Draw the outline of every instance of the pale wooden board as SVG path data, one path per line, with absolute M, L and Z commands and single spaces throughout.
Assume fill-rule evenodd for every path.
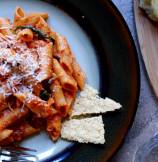
M 142 9 L 139 8 L 139 0 L 134 0 L 134 8 L 136 24 L 137 32 L 141 51 L 146 68 L 149 78 L 151 84 L 157 97 L 158 97 L 158 26 L 157 26 L 151 21 L 149 19 Z

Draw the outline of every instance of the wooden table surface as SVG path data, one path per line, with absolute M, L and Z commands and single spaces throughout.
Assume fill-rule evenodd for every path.
M 134 162 L 135 158 L 135 155 L 139 147 L 140 147 L 150 139 L 153 135 L 157 134 L 158 130 L 158 101 L 155 96 L 150 85 L 148 78 L 143 60 L 140 52 L 135 25 L 133 6 L 133 0 L 112 0 L 122 14 L 128 25 L 134 39 L 136 47 L 137 47 L 138 54 L 140 67 L 141 82 L 140 93 L 139 103 L 137 111 L 134 122 L 131 129 L 129 131 L 122 146 L 115 156 L 113 158 L 110 162 Z

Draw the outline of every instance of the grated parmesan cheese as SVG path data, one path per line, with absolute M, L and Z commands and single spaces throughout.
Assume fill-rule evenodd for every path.
M 20 42 L 17 40 L 15 35 L 8 36 L 4 36 L 0 35 L 0 85 L 2 88 L 4 92 L 4 96 L 14 93 L 20 89 L 29 89 L 30 93 L 33 89 L 33 86 L 39 83 L 37 76 L 39 74 L 37 73 L 40 67 L 41 62 L 40 60 L 40 56 L 39 56 L 42 50 L 44 50 L 45 46 L 40 47 L 40 50 L 36 47 L 29 48 L 27 44 L 24 42 Z M 44 62 L 43 62 L 41 63 L 46 63 Z

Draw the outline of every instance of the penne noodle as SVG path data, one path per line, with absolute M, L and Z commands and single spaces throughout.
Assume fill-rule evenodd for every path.
M 71 51 L 67 41 L 66 39 L 58 34 L 57 35 L 57 40 L 56 38 L 57 45 L 57 49 L 59 53 L 58 56 L 60 53 L 60 62 L 62 66 L 65 70 L 67 72 L 68 72 L 73 75 L 73 76 L 77 82 L 79 89 L 82 90 L 84 86 L 86 78 L 85 74 L 81 69 L 79 65 L 75 59 L 74 56 Z
M 67 55 L 62 55 L 60 58 L 60 63 L 63 68 L 68 74 L 72 75 L 73 72 L 72 65 L 73 60 L 71 56 Z
M 63 93 L 62 88 L 58 80 L 55 80 L 51 86 L 50 87 L 51 90 L 53 94 L 55 103 L 55 107 L 60 114 L 60 115 L 65 116 L 67 115 L 67 104 Z
M 41 99 L 33 94 L 29 93 L 23 93 L 17 92 L 19 93 L 15 93 L 14 96 L 22 102 L 34 113 L 39 117 L 41 117 L 45 118 L 49 116 L 54 115 L 56 113 L 55 109 L 54 109 L 47 104 L 47 102 Z
M 40 69 L 38 74 L 37 76 L 37 80 L 40 82 L 46 79 L 49 79 L 52 75 L 52 43 L 48 43 L 46 46 L 42 47 L 40 47 L 38 48 L 39 60 Z
M 54 115 L 53 117 L 49 118 L 47 118 L 47 129 L 46 129 L 52 140 L 55 141 L 60 137 L 61 127 L 61 116 L 59 115 Z
M 15 20 L 13 24 L 14 28 L 15 28 L 19 26 L 31 26 L 29 25 L 34 26 L 39 22 L 40 18 L 39 16 L 30 17 L 26 16 L 24 17 L 23 17 L 19 19 L 16 21 Z
M 74 78 L 77 82 L 78 86 L 80 90 L 83 90 L 85 84 L 86 78 L 86 77 L 85 73 L 84 73 L 75 59 L 74 57 L 72 65 L 73 69 L 73 74 L 72 74 Z
M 5 129 L 1 131 L 0 132 L 0 142 L 4 140 L 10 136 L 13 132 L 13 130 Z
M 14 23 L 15 23 L 21 19 L 21 18 L 25 17 L 25 13 L 23 9 L 20 7 L 16 7 L 16 9 L 14 15 Z
M 14 26 L 27 25 L 34 25 L 38 22 L 40 17 L 44 18 L 42 19 L 46 19 L 48 18 L 48 14 L 46 13 L 41 13 L 43 12 L 39 13 L 35 13 L 25 14 L 24 10 L 22 8 L 18 7 L 17 7 L 15 11 L 14 18 Z
M 23 129 L 23 137 L 21 138 L 24 138 L 33 134 L 37 133 L 39 130 L 40 129 L 36 129 L 27 123 L 25 123 L 20 127 L 21 129 L 22 131 Z M 15 130 L 18 131 L 18 130 L 19 129 Z M 21 139 L 20 138 L 20 140 L 21 140 Z
M 0 18 L 0 33 L 2 33 L 4 35 L 11 35 L 12 33 L 10 29 L 10 23 L 8 19 Z
M 71 53 L 70 48 L 66 39 L 66 38 L 57 33 L 56 34 L 56 42 L 57 50 L 60 54 L 61 52 L 61 55 L 67 55 L 71 57 Z
M 10 144 L 13 142 L 17 142 L 23 140 L 23 139 L 36 133 L 39 132 L 40 129 L 37 129 L 33 127 L 29 124 L 26 122 L 23 123 L 18 126 L 17 126 L 10 131 L 12 131 L 10 135 L 11 136 L 7 136 L 9 137 L 4 139 L 5 140 L 0 141 L 0 145 L 3 146 Z M 9 130 L 8 133 L 9 135 Z
M 56 39 L 56 33 L 51 29 L 46 21 L 41 17 L 40 17 L 38 21 L 35 25 L 35 29 L 36 28 L 40 30 L 44 33 L 53 38 Z
M 41 16 L 39 14 L 33 15 L 29 14 L 31 15 L 26 15 L 23 9 L 19 7 L 17 7 L 15 11 L 14 17 L 14 21 L 13 23 L 14 27 L 21 26 L 30 25 L 35 26 L 35 24 L 39 21 Z
M 41 17 L 45 20 L 47 20 L 49 16 L 48 17 L 48 13 L 42 12 L 35 12 L 37 13 L 31 13 L 26 15 L 29 17 Z
M 0 117 L 0 130 L 2 130 L 16 122 L 18 120 L 24 117 L 28 114 L 28 110 L 25 106 L 24 108 L 16 108 L 11 110 L 9 109 L 4 110 L 1 114 Z
M 77 84 L 75 80 L 70 76 L 66 73 L 62 67 L 56 59 L 53 59 L 53 69 L 55 73 L 59 79 L 61 84 L 64 90 L 65 89 L 69 91 L 76 92 L 77 90 Z
M 72 107 L 76 97 L 76 93 L 71 93 L 67 91 L 64 91 L 64 95 L 68 106 L 67 109 L 67 115 L 70 116 L 71 114 Z
M 70 48 L 69 47 L 67 40 L 66 41 L 65 37 L 61 36 L 60 34 L 56 33 L 56 45 L 57 51 L 54 55 L 55 57 L 56 53 L 57 53 L 57 54 L 60 59 L 60 63 L 64 69 L 67 73 L 72 74 L 73 71 L 72 66 L 73 57 L 72 57 Z
M 45 20 L 41 17 L 40 16 L 39 20 L 35 25 L 36 28 L 41 30 L 42 31 L 46 34 L 51 35 L 51 30 L 49 26 Z
M 61 53 L 60 60 L 61 64 L 66 71 L 69 71 L 72 75 L 72 71 L 73 71 L 73 75 L 78 84 L 79 88 L 82 89 L 83 89 L 85 82 L 85 78 L 86 78 L 84 73 L 81 69 L 79 65 L 76 61 L 73 54 L 72 53 L 69 47 L 67 40 L 63 37 L 58 34 L 57 35 L 57 41 L 56 39 L 57 44 L 57 48 L 59 53 Z

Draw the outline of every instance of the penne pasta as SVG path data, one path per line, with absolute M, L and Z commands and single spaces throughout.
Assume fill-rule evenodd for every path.
M 53 38 L 56 39 L 56 33 L 51 29 L 46 21 L 41 17 L 40 17 L 38 21 L 35 25 L 35 29 L 36 28 L 40 30 L 44 33 Z
M 39 117 L 41 117 L 45 118 L 49 116 L 54 115 L 56 112 L 53 108 L 48 105 L 47 102 L 41 99 L 33 94 L 29 93 L 21 93 L 19 92 L 14 94 L 17 99 L 18 99 L 22 102 L 34 113 Z
M 47 20 L 49 16 L 48 13 L 42 12 L 37 12 L 35 13 L 31 13 L 26 15 L 29 17 L 41 17 L 45 20 Z
M 25 17 L 25 13 L 23 9 L 20 7 L 16 7 L 16 9 L 14 15 L 14 24 L 22 18 Z
M 11 35 L 12 33 L 10 29 L 10 25 L 11 27 L 9 20 L 8 19 L 0 18 L 0 33 L 2 33 L 4 35 Z
M 62 116 L 66 116 L 67 114 L 67 104 L 63 93 L 62 88 L 58 80 L 57 81 L 56 79 L 50 87 L 51 90 L 53 94 L 55 103 L 55 107 L 60 114 Z
M 24 117 L 28 114 L 28 110 L 25 106 L 24 108 L 16 108 L 11 110 L 9 109 L 4 110 L 1 114 L 0 117 L 0 130 L 2 130 L 6 128 L 14 123 L 18 120 Z
M 62 55 L 64 56 L 60 57 L 60 63 L 63 68 L 68 74 L 72 75 L 73 71 L 72 65 L 73 61 L 72 57 L 68 55 Z
M 77 84 L 80 90 L 83 90 L 85 84 L 86 78 L 86 77 L 85 73 L 84 73 L 75 59 L 74 57 L 72 65 L 73 70 L 73 74 L 72 74 L 74 78 L 77 82 Z
M 70 116 L 71 114 L 72 107 L 76 97 L 76 93 L 71 93 L 67 91 L 64 91 L 64 95 L 67 103 L 67 115 Z
M 52 62 L 53 64 L 52 59 L 52 43 L 48 43 L 47 45 L 43 47 L 39 47 L 38 49 L 39 61 L 39 65 L 40 67 L 39 72 L 37 76 L 37 80 L 40 82 L 41 82 L 46 79 L 49 79 L 52 75 Z
M 19 7 L 17 7 L 15 11 L 14 17 L 14 21 L 13 23 L 14 27 L 22 26 L 29 25 L 35 26 L 35 24 L 39 21 L 40 17 L 40 15 L 37 15 L 39 14 L 33 16 L 31 15 L 26 15 L 23 9 Z
M 73 76 L 77 82 L 78 86 L 80 89 L 81 91 L 84 87 L 84 86 L 86 78 L 85 74 L 81 69 L 79 65 L 76 61 L 76 60 L 69 47 L 67 40 L 63 37 L 58 34 L 57 35 L 57 40 L 56 38 L 57 44 L 57 48 L 60 55 L 60 62 L 62 66 L 65 70 L 66 71 L 73 75 Z
M 21 18 L 16 21 L 15 20 L 13 24 L 14 28 L 21 26 L 34 26 L 39 22 L 40 18 L 39 16 L 29 17 L 30 16 L 25 16 Z
M 47 131 L 53 141 L 55 141 L 60 137 L 61 127 L 61 116 L 59 115 L 55 115 L 52 117 L 47 119 Z
M 66 38 L 57 33 L 56 34 L 56 44 L 57 48 L 56 46 L 58 52 L 62 54 L 60 55 L 67 55 L 71 57 L 72 57 L 71 54 L 70 48 L 66 39 Z
M 27 123 L 25 123 L 21 125 L 20 129 L 23 130 L 23 134 L 22 138 L 24 138 L 33 134 L 37 133 L 39 130 L 40 129 L 36 129 Z M 17 132 L 20 130 L 16 129 L 16 133 Z M 14 134 L 15 134 L 15 133 L 14 132 Z M 20 140 L 21 140 L 21 139 L 20 138 Z
M 10 132 L 10 136 L 9 136 L 3 140 L 0 141 L 0 145 L 3 146 L 10 144 L 13 142 L 17 142 L 23 140 L 23 139 L 36 133 L 39 132 L 40 129 L 37 129 L 33 127 L 29 124 L 26 122 L 23 123 L 17 126 L 12 128 L 13 130 L 10 131 L 10 130 L 6 133 L 8 133 L 8 136 Z
M 13 132 L 13 130 L 5 129 L 1 131 L 0 132 L 0 142 L 4 140 L 10 136 Z
M 67 40 L 62 36 L 61 35 L 56 33 L 56 45 L 57 51 L 54 55 L 54 56 L 58 56 L 61 65 L 67 73 L 72 74 L 73 71 L 72 66 L 73 57 L 72 57 L 70 48 L 69 47 Z
M 75 80 L 70 76 L 66 73 L 62 67 L 56 59 L 53 59 L 53 69 L 55 73 L 59 79 L 61 84 L 64 90 L 65 89 L 69 91 L 76 92 L 77 90 L 77 84 Z
M 35 25 L 36 28 L 39 29 L 45 33 L 49 35 L 51 35 L 51 30 L 49 26 L 45 20 L 41 17 L 40 16 L 39 20 Z

